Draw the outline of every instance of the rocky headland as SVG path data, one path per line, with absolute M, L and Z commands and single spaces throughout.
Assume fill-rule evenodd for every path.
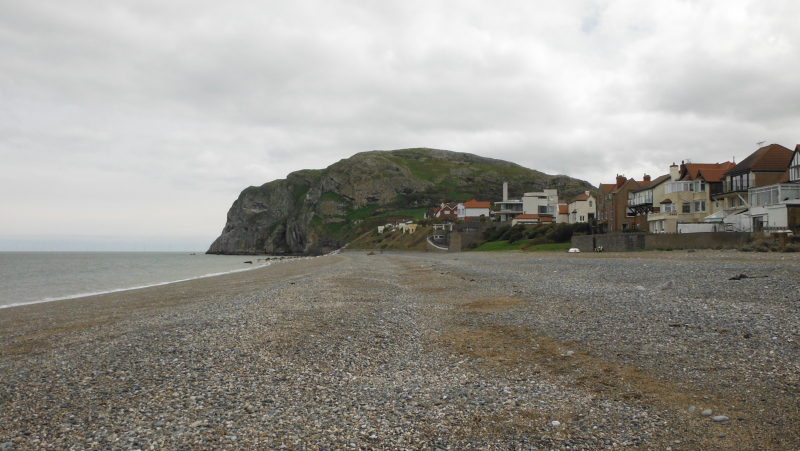
M 512 195 L 545 188 L 557 188 L 561 197 L 568 198 L 594 188 L 587 182 L 560 175 L 549 175 L 508 162 L 470 154 L 432 149 L 405 149 L 393 151 L 375 151 L 359 153 L 321 170 L 304 170 L 291 173 L 286 178 L 243 190 L 228 212 L 225 228 L 207 251 L 212 254 L 322 254 L 339 248 L 371 227 L 371 219 L 394 212 L 401 215 L 411 210 L 429 208 L 442 202 L 454 200 L 454 196 L 470 196 L 483 200 L 496 201 L 502 199 L 502 184 L 507 181 Z

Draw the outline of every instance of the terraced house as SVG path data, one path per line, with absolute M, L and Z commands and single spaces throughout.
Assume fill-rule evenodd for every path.
M 604 233 L 621 231 L 634 225 L 636 216 L 636 212 L 628 207 L 628 195 L 630 191 L 637 190 L 644 184 L 650 182 L 639 182 L 633 179 L 629 179 L 622 175 L 617 175 L 616 180 L 616 184 L 600 184 L 600 195 L 597 200 L 597 204 L 598 222 L 597 226 L 600 233 Z
M 723 212 L 719 215 L 727 230 L 736 231 L 749 231 L 763 227 L 762 215 L 758 215 L 754 220 L 750 213 L 749 190 L 769 186 L 778 183 L 783 179 L 796 152 L 777 144 L 770 144 L 759 149 L 725 172 L 723 177 L 722 192 L 713 196 L 713 201 L 718 202 Z
M 688 163 L 682 162 L 680 166 L 673 163 L 670 167 L 670 174 L 657 178 L 658 186 L 652 188 L 652 206 L 647 214 L 648 230 L 654 233 L 680 233 L 702 231 L 716 231 L 717 227 L 709 223 L 708 217 L 718 209 L 712 201 L 712 196 L 722 191 L 722 175 L 735 165 L 731 162 L 719 163 Z
M 755 232 L 766 230 L 792 230 L 797 233 L 800 228 L 800 145 L 796 145 L 790 164 L 778 183 L 761 187 L 749 188 L 748 195 L 749 213 L 751 230 Z

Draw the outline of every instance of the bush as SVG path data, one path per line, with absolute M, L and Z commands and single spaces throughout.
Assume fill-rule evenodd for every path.
M 754 250 L 753 246 L 749 245 L 745 245 L 738 249 L 742 252 L 753 252 Z
M 798 252 L 800 249 L 800 245 L 795 244 L 791 243 L 787 243 L 783 248 L 783 252 Z
M 589 223 L 577 223 L 572 225 L 573 231 L 573 235 L 580 234 L 588 234 L 590 231 L 590 227 Z
M 490 242 L 495 241 L 499 241 L 503 235 L 511 229 L 511 225 L 505 225 L 497 229 L 487 230 L 484 232 L 484 236 L 485 240 Z
M 573 228 L 571 225 L 564 223 L 557 225 L 547 232 L 546 236 L 548 240 L 557 243 L 564 243 L 570 241 L 572 237 L 573 233 Z
M 634 227 L 629 227 L 625 229 L 624 228 L 623 233 L 637 233 L 641 231 L 638 228 Z
M 511 244 L 515 242 L 525 238 L 524 233 L 525 235 L 525 226 L 521 224 L 517 224 L 509 229 L 499 240 L 507 240 Z

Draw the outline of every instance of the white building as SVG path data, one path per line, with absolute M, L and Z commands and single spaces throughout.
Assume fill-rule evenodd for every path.
M 592 194 L 588 191 L 585 191 L 584 194 L 579 195 L 568 204 L 568 211 L 569 217 L 568 222 L 571 224 L 588 222 L 596 218 L 596 200 Z

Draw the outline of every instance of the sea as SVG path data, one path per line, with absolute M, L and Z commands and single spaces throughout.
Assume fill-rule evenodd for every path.
M 0 252 L 0 309 L 34 303 L 49 302 L 160 285 L 252 269 L 270 263 L 266 257 L 213 255 L 172 252 Z M 252 260 L 252 264 L 244 263 Z

